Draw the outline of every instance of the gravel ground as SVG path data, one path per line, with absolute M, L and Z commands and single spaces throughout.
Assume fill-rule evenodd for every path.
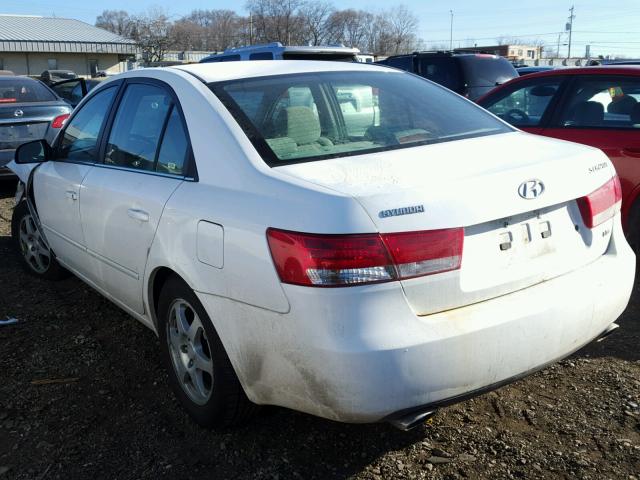
M 204 430 L 190 421 L 169 391 L 155 335 L 74 278 L 55 283 L 40 281 L 22 272 L 9 237 L 13 184 L 0 185 L 0 319 L 17 316 L 19 324 L 0 327 L 0 479 L 195 478 L 344 478 L 367 479 L 396 478 L 527 478 L 640 479 L 640 293 L 637 289 L 616 333 L 603 342 L 590 345 L 567 360 L 501 390 L 442 410 L 431 422 L 408 433 L 383 425 L 345 425 L 282 409 L 268 408 L 251 424 L 238 430 L 219 433 Z

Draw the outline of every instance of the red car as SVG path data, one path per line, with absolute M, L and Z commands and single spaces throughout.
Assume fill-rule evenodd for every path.
M 559 69 L 516 78 L 493 90 L 477 101 L 481 106 L 513 125 L 528 132 L 594 146 L 604 151 L 612 161 L 618 173 L 622 186 L 623 200 L 622 204 L 623 224 L 631 245 L 638 251 L 640 244 L 640 66 L 599 66 L 595 67 Z

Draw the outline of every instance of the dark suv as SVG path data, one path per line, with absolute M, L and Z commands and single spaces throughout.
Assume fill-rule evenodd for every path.
M 517 71 L 507 59 L 495 55 L 476 53 L 430 52 L 415 52 L 411 54 L 392 56 L 376 63 L 393 67 L 414 73 L 444 86 L 472 100 L 476 99 L 487 93 L 496 86 L 518 76 Z

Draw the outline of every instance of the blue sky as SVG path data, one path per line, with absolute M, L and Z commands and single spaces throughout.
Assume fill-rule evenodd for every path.
M 449 45 L 450 8 L 454 11 L 454 46 L 466 46 L 470 40 L 480 45 L 492 44 L 499 36 L 517 36 L 521 38 L 539 38 L 556 47 L 559 32 L 563 30 L 572 4 L 576 6 L 572 52 L 584 54 L 586 44 L 591 44 L 592 55 L 605 54 L 616 54 L 640 58 L 640 0 L 617 0 L 610 2 L 599 0 L 581 0 L 573 2 L 561 0 L 540 0 L 525 2 L 453 0 L 446 2 L 437 1 L 399 0 L 417 14 L 420 21 L 419 36 L 425 40 L 428 47 L 434 44 Z M 150 0 L 110 0 L 106 2 L 79 0 L 1 0 L 0 13 L 7 13 L 70 17 L 93 23 L 104 8 L 123 9 L 133 13 L 141 12 L 151 6 L 159 6 L 175 19 L 195 8 L 232 8 L 244 14 L 244 2 L 228 2 L 217 0 Z M 342 0 L 333 2 L 341 8 L 369 9 L 375 11 L 380 11 L 397 2 L 386 0 Z M 566 45 L 560 51 L 566 56 Z M 566 43 L 564 36 L 561 43 Z

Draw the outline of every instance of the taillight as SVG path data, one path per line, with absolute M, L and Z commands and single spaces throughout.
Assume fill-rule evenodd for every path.
M 384 234 L 331 235 L 300 233 L 269 228 L 267 232 L 267 239 L 278 275 L 283 283 L 322 287 L 348 286 L 391 281 L 438 273 L 458 269 L 461 263 L 464 232 L 463 228 L 442 230 Z
M 619 178 L 617 174 L 602 186 L 590 194 L 584 197 L 578 198 L 577 202 L 585 225 L 591 229 L 612 218 L 620 209 L 622 194 Z
M 65 122 L 69 117 L 70 115 L 68 112 L 67 114 L 63 114 L 56 117 L 55 117 L 51 123 L 51 127 L 57 129 L 61 129 Z

